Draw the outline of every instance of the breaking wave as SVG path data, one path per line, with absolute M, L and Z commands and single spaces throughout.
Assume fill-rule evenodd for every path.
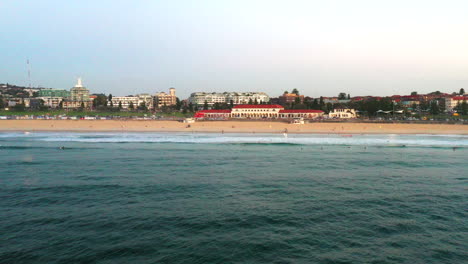
M 21 133 L 0 133 L 0 141 L 25 141 L 48 142 L 71 142 L 94 143 L 174 143 L 197 144 L 250 144 L 301 145 L 336 145 L 359 146 L 381 146 L 404 147 L 414 146 L 421 147 L 468 147 L 468 136 L 464 135 L 397 135 L 393 134 L 373 135 L 340 135 L 318 134 L 292 134 L 288 135 L 278 134 L 209 134 L 171 133 L 68 133 L 31 133 L 27 134 Z

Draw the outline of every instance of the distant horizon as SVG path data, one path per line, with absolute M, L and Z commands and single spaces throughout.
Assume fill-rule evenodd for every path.
M 468 20 L 466 13 L 468 2 L 461 0 L 433 1 L 414 0 L 410 2 L 401 0 L 386 2 L 366 0 L 348 1 L 343 0 L 321 1 L 292 0 L 287 2 L 270 0 L 234 1 L 201 0 L 196 2 L 181 0 L 167 2 L 159 1 L 117 2 L 108 0 L 98 1 L 63 2 L 48 0 L 28 3 L 8 0 L 0 3 L 3 12 L 0 21 L 4 30 L 0 44 L 0 59 L 6 67 L 0 72 L 0 80 L 17 85 L 29 86 L 28 67 L 32 85 L 61 89 L 72 88 L 78 76 L 83 77 L 84 83 L 92 92 L 120 95 L 161 92 L 175 86 L 179 98 L 186 98 L 193 92 L 240 92 L 259 91 L 275 97 L 296 88 L 303 94 L 313 97 L 324 96 L 335 96 L 342 92 L 357 96 L 409 94 L 413 91 L 424 94 L 439 90 L 454 92 L 468 87 Z

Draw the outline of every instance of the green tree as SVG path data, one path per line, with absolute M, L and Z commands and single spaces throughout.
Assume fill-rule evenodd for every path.
M 251 97 L 248 102 L 248 104 L 253 104 L 253 101 Z
M 17 104 L 11 108 L 14 110 L 20 112 L 25 111 L 25 104 L 21 103 L 23 104 Z
M 194 112 L 194 108 L 192 103 L 190 102 L 189 101 L 188 108 L 189 112 Z
M 104 106 L 107 106 L 107 97 L 103 94 L 98 94 L 94 100 L 93 98 L 93 107 L 96 108 Z
M 466 115 L 468 114 L 468 106 L 466 100 L 464 100 L 464 101 L 460 103 L 459 101 L 458 105 L 455 108 L 459 114 Z
M 232 109 L 234 106 L 234 101 L 232 100 L 230 100 L 230 108 Z
M 119 101 L 118 108 L 120 111 L 122 108 L 122 103 L 123 102 Z
M 459 92 L 459 95 L 464 95 L 465 93 L 465 92 L 464 88 L 461 88 Z
M 63 101 L 64 100 L 60 101 L 58 108 L 61 109 L 63 109 Z
M 109 94 L 108 97 L 108 101 L 112 101 L 113 96 L 111 95 L 113 94 Z
M 145 102 L 141 102 L 139 106 L 138 105 L 138 110 L 145 111 L 147 111 L 148 110 Z
M 299 93 L 298 89 L 294 88 L 292 91 L 292 95 L 293 94 L 299 95 Z
M 411 96 L 415 96 L 419 94 L 415 91 L 413 91 L 412 93 L 411 91 Z
M 5 106 L 5 104 L 2 96 L 0 94 L 0 109 L 3 109 Z
M 338 98 L 338 100 L 345 100 L 346 98 L 346 93 L 345 93 L 341 92 L 343 93 L 339 93 Z
M 432 101 L 430 104 L 430 113 L 433 115 L 438 115 L 440 112 L 439 106 L 436 101 Z
M 284 90 L 284 94 L 288 94 L 290 93 L 286 90 L 285 92 Z
M 177 111 L 181 111 L 180 110 L 182 106 L 182 104 L 179 98 L 177 96 L 176 98 L 176 105 L 175 106 Z
M 257 98 L 255 98 L 254 104 L 257 105 L 259 104 Z
M 209 108 L 208 103 L 205 99 L 203 109 L 206 110 L 210 109 Z
M 134 110 L 134 105 L 132 101 L 129 103 L 128 109 L 133 110 Z

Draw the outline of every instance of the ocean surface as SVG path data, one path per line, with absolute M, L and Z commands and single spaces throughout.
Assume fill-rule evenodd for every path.
M 412 263 L 468 263 L 468 136 L 442 135 L 298 135 L 262 134 L 112 133 L 0 133 L 0 263 Z

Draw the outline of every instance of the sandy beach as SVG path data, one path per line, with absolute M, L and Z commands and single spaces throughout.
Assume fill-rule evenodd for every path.
M 211 121 L 191 123 L 189 128 L 187 124 L 176 121 L 148 121 L 126 120 L 0 120 L 0 131 L 60 131 L 105 132 L 198 132 L 225 133 L 282 133 L 286 131 L 289 133 L 314 133 L 337 134 L 453 134 L 468 135 L 468 125 L 454 124 L 398 124 L 362 123 L 312 123 L 300 125 L 277 122 L 260 121 L 256 122 L 228 121 Z

